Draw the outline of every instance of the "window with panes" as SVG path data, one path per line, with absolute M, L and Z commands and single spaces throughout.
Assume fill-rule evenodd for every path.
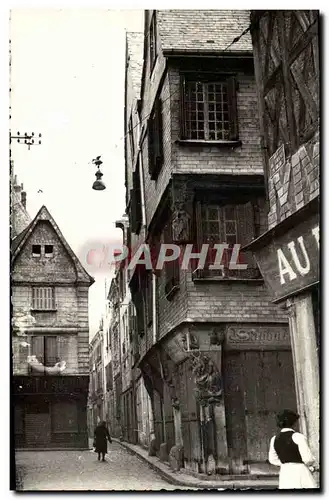
M 215 141 L 221 142 L 238 140 L 237 114 L 236 97 L 236 80 L 234 76 L 227 77 L 221 76 L 210 76 L 202 75 L 182 75 L 181 80 L 181 138 L 190 140 Z
M 209 248 L 205 266 L 203 270 L 199 271 L 199 274 L 215 276 L 243 278 L 260 278 L 260 274 L 254 258 L 251 252 L 241 251 L 241 248 L 252 240 L 255 234 L 254 213 L 254 209 L 251 202 L 233 205 L 229 204 L 222 205 L 203 202 L 198 202 L 196 208 L 196 221 L 198 246 L 200 251 L 203 243 L 209 244 Z M 215 263 L 216 253 L 214 244 L 228 244 L 228 249 L 224 250 L 221 262 L 223 269 L 210 269 L 210 265 Z M 230 264 L 234 247 L 237 244 L 241 246 L 238 254 L 237 263 L 247 265 L 247 269 L 230 269 Z
M 55 309 L 55 304 L 54 287 L 32 287 L 32 309 L 41 310 L 51 310 Z

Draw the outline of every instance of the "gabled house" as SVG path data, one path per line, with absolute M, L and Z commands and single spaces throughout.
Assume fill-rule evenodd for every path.
M 63 236 L 59 228 L 46 207 L 43 205 L 33 220 L 11 243 L 12 326 L 12 384 L 15 448 L 88 448 L 87 421 L 87 402 L 89 379 L 89 356 L 88 291 L 94 280 L 85 270 Z
M 251 252 L 238 251 L 237 267 L 232 268 L 234 245 L 244 246 L 266 230 L 266 206 L 261 144 L 259 134 L 257 99 L 248 11 L 196 10 L 157 10 L 145 12 L 144 55 L 140 95 L 138 106 L 140 122 L 139 146 L 134 165 L 134 197 L 130 198 L 130 216 L 132 239 L 150 244 L 156 256 L 161 243 L 179 245 L 181 257 L 189 244 L 194 252 L 200 252 L 204 243 L 210 245 L 204 265 L 195 255 L 185 270 L 178 259 L 167 263 L 161 271 L 151 272 L 138 265 L 129 277 L 132 298 L 136 307 L 140 358 L 138 364 L 151 400 L 155 434 L 154 451 L 165 460 L 169 453 L 179 457 L 180 465 L 195 472 L 213 473 L 224 472 L 239 473 L 268 472 L 267 455 L 268 441 L 276 429 L 275 414 L 278 407 L 296 407 L 295 388 L 287 314 L 273 303 Z M 211 269 L 214 244 L 227 244 L 219 269 Z

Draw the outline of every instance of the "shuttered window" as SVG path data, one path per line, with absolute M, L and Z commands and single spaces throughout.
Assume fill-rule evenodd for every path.
M 78 410 L 77 406 L 75 402 L 58 402 L 51 405 L 51 409 L 52 429 L 54 433 L 73 433 L 78 432 Z
M 131 204 L 130 213 L 130 217 L 131 229 L 133 233 L 138 234 L 140 230 L 142 223 L 142 216 L 141 193 L 140 184 L 139 159 L 136 166 L 136 170 L 133 173 L 133 187 L 130 193 Z
M 180 280 L 180 263 L 179 259 L 175 259 L 175 260 L 164 263 L 165 275 L 166 284 L 165 286 L 165 290 L 167 298 L 171 295 L 173 291 L 178 289 Z M 164 227 L 163 234 L 163 242 L 166 244 L 172 244 L 173 240 L 172 227 L 172 219 L 171 215 L 167 218 L 167 222 Z
M 236 94 L 236 80 L 234 76 L 226 77 L 222 76 L 210 77 L 203 74 L 197 75 L 182 75 L 181 80 L 181 138 L 191 140 L 214 141 L 233 141 L 238 140 L 237 115 Z
M 36 310 L 51 310 L 55 309 L 54 290 L 52 287 L 32 287 L 32 308 Z
M 154 105 L 154 109 L 149 118 L 148 123 L 148 149 L 149 173 L 152 180 L 156 180 L 158 176 L 163 163 L 163 136 L 162 107 L 162 101 L 159 96 L 155 101 Z
M 32 355 L 35 355 L 38 360 L 42 364 L 47 367 L 51 367 L 60 361 L 59 354 L 59 344 L 58 337 L 54 336 L 33 336 L 32 339 L 31 351 Z
M 201 269 L 197 272 L 198 277 L 216 276 L 246 279 L 256 279 L 261 277 L 255 260 L 251 252 L 243 252 L 240 250 L 238 255 L 237 264 L 247 264 L 247 269 L 230 269 L 230 264 L 233 250 L 235 244 L 240 244 L 240 248 L 250 242 L 255 237 L 254 212 L 252 203 L 233 205 L 210 205 L 202 202 L 198 202 L 196 208 L 197 245 L 200 252 L 203 243 L 209 244 L 209 248 L 206 263 L 203 270 Z M 209 266 L 215 262 L 216 252 L 213 245 L 224 243 L 229 244 L 229 248 L 224 251 L 221 263 L 225 269 L 209 269 Z

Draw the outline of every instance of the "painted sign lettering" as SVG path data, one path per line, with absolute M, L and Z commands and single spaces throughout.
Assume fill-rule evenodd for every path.
M 246 325 L 242 327 L 230 326 L 227 330 L 226 340 L 228 345 L 247 346 L 253 347 L 270 345 L 277 346 L 290 346 L 290 339 L 288 327 L 287 325 L 277 326 L 270 326 L 266 327 L 260 326 L 255 326 L 251 327 Z
M 319 281 L 319 215 L 315 214 L 308 220 L 304 221 L 288 231 L 287 233 L 281 236 L 274 236 L 270 245 L 259 250 L 257 258 L 259 266 L 267 284 L 274 293 L 275 300 L 285 297 Z

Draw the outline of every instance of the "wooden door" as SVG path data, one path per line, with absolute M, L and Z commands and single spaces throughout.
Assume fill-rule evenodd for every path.
M 188 360 L 180 364 L 178 368 L 181 420 L 181 425 L 184 450 L 184 466 L 197 472 L 200 472 L 205 460 L 204 455 L 204 450 L 202 450 L 200 435 L 201 435 L 199 407 L 198 409 L 195 394 L 195 384 L 190 361 Z
M 153 396 L 154 419 L 154 430 L 158 446 L 164 442 L 164 434 L 163 411 L 163 402 L 160 394 L 155 390 L 154 389 Z
M 247 457 L 246 427 L 244 407 L 243 384 L 243 370 L 241 358 L 241 352 L 238 351 L 226 352 L 223 358 L 223 375 L 224 395 L 225 411 L 227 434 L 227 441 L 230 469 L 230 473 L 240 473 L 246 470 L 246 465 L 244 462 Z
M 296 410 L 296 399 L 292 356 L 290 351 L 238 351 L 226 352 L 223 361 L 223 374 L 228 450 L 231 468 L 231 472 L 236 473 L 250 471 L 256 471 L 255 467 L 262 471 L 268 470 L 268 466 L 264 469 L 268 456 L 269 443 L 271 438 L 277 431 L 275 415 L 279 411 L 286 408 Z
M 267 461 L 270 438 L 277 432 L 276 421 L 275 417 L 278 411 L 288 408 L 296 411 L 296 400 L 293 367 L 291 351 L 273 351 L 253 351 L 242 353 L 243 365 L 243 389 L 245 420 L 246 426 L 247 460 L 248 465 L 255 464 L 263 464 Z

